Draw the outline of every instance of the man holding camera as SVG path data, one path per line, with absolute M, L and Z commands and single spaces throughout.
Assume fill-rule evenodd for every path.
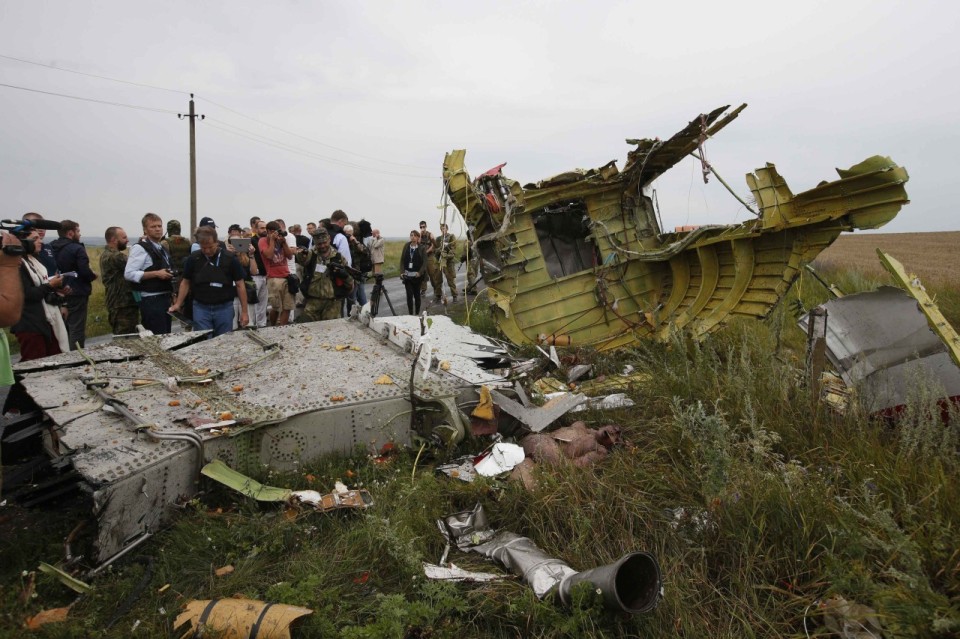
M 70 349 L 75 350 L 84 345 L 88 303 L 92 290 L 92 282 L 99 276 L 90 269 L 89 259 L 84 246 L 80 241 L 81 234 L 79 224 L 71 220 L 63 220 L 58 231 L 59 238 L 51 244 L 60 272 L 72 276 L 64 276 L 64 285 L 70 289 L 66 297 L 67 321 Z
M 124 278 L 130 283 L 138 302 L 143 326 L 155 334 L 169 334 L 171 330 L 171 319 L 167 311 L 171 305 L 173 289 L 171 281 L 174 277 L 170 255 L 160 243 L 164 233 L 162 218 L 154 213 L 147 213 L 142 219 L 142 224 L 144 237 L 132 247 L 124 272 Z
M 288 278 L 290 271 L 287 261 L 294 256 L 295 252 L 281 233 L 280 225 L 275 221 L 271 221 L 265 226 L 266 234 L 258 240 L 258 248 L 263 261 L 266 272 L 268 301 L 271 308 L 269 315 L 269 325 L 286 325 L 289 320 L 290 313 L 295 307 L 295 295 L 289 289 Z
M 297 323 L 336 319 L 340 317 L 341 300 L 349 295 L 354 283 L 347 269 L 346 261 L 332 246 L 329 234 L 325 228 L 319 226 L 314 232 L 312 249 L 297 256 L 297 262 L 304 267 L 304 279 L 301 288 L 304 292 L 304 309 L 298 314 Z

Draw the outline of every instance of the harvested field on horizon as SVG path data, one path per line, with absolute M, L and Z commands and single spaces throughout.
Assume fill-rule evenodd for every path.
M 865 234 L 844 234 L 814 261 L 814 268 L 828 270 L 857 270 L 864 274 L 886 279 L 887 275 L 876 254 L 877 247 L 903 263 L 907 271 L 917 274 L 923 283 L 943 286 L 960 285 L 960 231 L 944 232 Z

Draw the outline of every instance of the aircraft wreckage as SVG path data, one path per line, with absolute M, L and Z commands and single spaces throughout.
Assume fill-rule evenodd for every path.
M 650 186 L 655 179 L 689 155 L 702 159 L 705 175 L 712 170 L 701 154 L 703 143 L 738 116 L 746 104 L 724 115 L 728 106 L 700 115 L 670 139 L 626 140 L 637 147 L 628 153 L 623 171 L 613 161 L 596 169 L 571 171 L 534 184 L 522 185 L 502 175 L 502 164 L 471 180 L 464 167 L 465 150 L 447 153 L 442 171 L 449 197 L 474 230 L 475 246 L 496 323 L 511 342 L 587 346 L 605 350 L 627 346 L 645 339 L 664 340 L 678 328 L 700 339 L 734 317 L 765 318 L 786 292 L 802 268 L 846 230 L 879 228 L 891 220 L 908 201 L 905 187 L 909 174 L 887 157 L 874 156 L 846 170 L 838 170 L 839 180 L 821 183 L 812 189 L 794 195 L 771 163 L 745 177 L 756 203 L 756 218 L 735 226 L 710 225 L 671 233 L 660 228 Z
M 58 470 L 49 481 L 29 489 L 34 504 L 79 489 L 90 497 L 97 528 L 92 551 L 82 561 L 102 568 L 170 523 L 180 505 L 198 493 L 201 474 L 224 476 L 223 464 L 240 473 L 255 473 L 265 467 L 282 471 L 294 470 L 300 462 L 331 452 L 351 452 L 359 445 L 375 451 L 388 441 L 403 446 L 417 437 L 448 447 L 464 437 L 466 419 L 457 404 L 476 400 L 476 385 L 500 386 L 505 383 L 496 370 L 509 366 L 505 349 L 442 316 L 432 318 L 425 338 L 417 316 L 374 318 L 365 312 L 359 320 L 339 320 L 233 332 L 208 341 L 206 331 L 160 336 L 120 336 L 101 346 L 17 364 L 14 368 L 26 398 L 16 398 L 35 409 L 5 427 L 4 455 L 15 455 L 17 446 L 41 438 L 48 462 Z M 337 496 L 318 500 L 318 507 L 333 508 L 340 506 Z M 41 457 L 19 468 L 26 474 L 37 472 Z M 4 490 L 8 493 L 18 478 L 6 476 Z

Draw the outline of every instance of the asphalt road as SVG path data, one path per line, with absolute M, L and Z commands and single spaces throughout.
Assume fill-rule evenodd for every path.
M 404 286 L 399 276 L 384 280 L 384 289 L 397 315 L 406 314 L 406 294 Z M 457 271 L 457 279 L 458 301 L 463 302 L 463 290 L 466 283 L 466 266 Z M 427 292 L 422 296 L 421 309 L 429 311 L 434 298 L 434 294 L 432 284 L 428 284 Z M 381 297 L 378 316 L 389 316 L 393 314 L 386 299 Z M 449 288 L 444 279 L 443 290 L 447 304 L 451 302 Z M 369 300 L 374 286 L 373 280 L 368 280 L 365 288 Z

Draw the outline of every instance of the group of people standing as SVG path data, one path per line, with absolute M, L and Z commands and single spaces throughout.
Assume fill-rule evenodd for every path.
M 21 242 L 24 253 L 19 263 L 19 273 L 23 296 L 23 304 L 19 320 L 9 328 L 19 342 L 21 359 L 26 360 L 48 356 L 83 346 L 86 323 L 87 305 L 92 289 L 91 283 L 98 277 L 90 268 L 89 259 L 82 244 L 79 224 L 71 219 L 59 223 L 58 238 L 49 244 L 42 243 L 47 232 L 42 228 L 33 228 Z M 43 221 L 43 215 L 32 212 L 24 215 L 22 219 L 34 222 Z
M 195 329 L 211 330 L 214 337 L 240 326 L 264 326 L 333 319 L 349 314 L 352 306 L 368 302 L 364 282 L 368 274 L 383 274 L 384 238 L 364 220 L 351 225 L 345 212 L 337 210 L 328 219 L 306 225 L 307 235 L 295 224 L 288 231 L 283 220 L 266 221 L 254 216 L 248 228 L 231 224 L 225 241 L 219 238 L 215 222 L 209 217 L 202 218 L 190 241 L 181 234 L 180 222 L 171 219 L 165 226 L 159 214 L 147 213 L 141 220 L 142 234 L 133 245 L 123 227 L 109 226 L 104 233 L 106 244 L 99 261 L 99 275 L 92 270 L 77 221 L 60 221 L 57 240 L 44 244 L 45 230 L 35 228 L 22 243 L 29 247 L 19 266 L 24 296 L 23 313 L 10 330 L 20 343 L 21 360 L 40 358 L 84 346 L 87 308 L 93 281 L 100 277 L 105 288 L 108 319 L 114 334 L 136 333 L 138 324 L 157 335 L 172 332 L 171 316 L 181 313 L 189 317 Z M 435 236 L 422 220 L 401 253 L 400 271 L 406 290 L 408 313 L 419 314 L 429 281 L 433 286 L 435 301 L 441 301 L 444 276 L 453 300 L 457 301 L 456 272 L 457 239 L 443 223 Z M 43 220 L 39 213 L 27 213 L 24 220 Z
M 428 230 L 426 220 L 419 223 L 420 230 L 412 230 L 409 237 L 410 241 L 406 243 L 401 254 L 400 265 L 401 277 L 405 286 L 408 312 L 412 314 L 420 314 L 422 296 L 426 294 L 428 281 L 432 284 L 434 293 L 434 302 L 440 302 L 442 298 L 442 279 L 445 275 L 453 302 L 456 302 L 458 297 L 456 282 L 456 236 L 450 233 L 446 224 L 440 224 L 440 234 L 435 236 Z
M 362 220 L 366 238 L 355 232 L 345 212 L 337 210 L 329 219 L 307 224 L 308 238 L 296 224 L 288 232 L 283 220 L 266 221 L 253 217 L 247 230 L 231 224 L 226 241 L 219 238 L 215 222 L 207 216 L 201 219 L 191 241 L 181 235 L 180 222 L 172 219 L 165 226 L 161 217 L 151 212 L 142 217 L 142 235 L 132 246 L 124 228 L 109 226 L 104 235 L 106 244 L 99 261 L 100 275 L 93 271 L 76 221 L 60 221 L 57 240 L 44 245 L 45 229 L 35 227 L 23 241 L 26 252 L 18 267 L 25 302 L 18 321 L 10 327 L 20 346 L 21 360 L 26 361 L 84 346 L 88 306 L 93 281 L 102 276 L 109 322 L 114 334 L 134 334 L 138 324 L 157 335 L 172 332 L 172 315 L 183 314 L 198 330 L 211 330 L 214 337 L 240 326 L 282 325 L 292 321 L 330 320 L 348 312 L 353 304 L 366 304 L 365 273 L 383 273 L 384 238 Z M 27 213 L 23 220 L 43 220 L 39 213 Z

